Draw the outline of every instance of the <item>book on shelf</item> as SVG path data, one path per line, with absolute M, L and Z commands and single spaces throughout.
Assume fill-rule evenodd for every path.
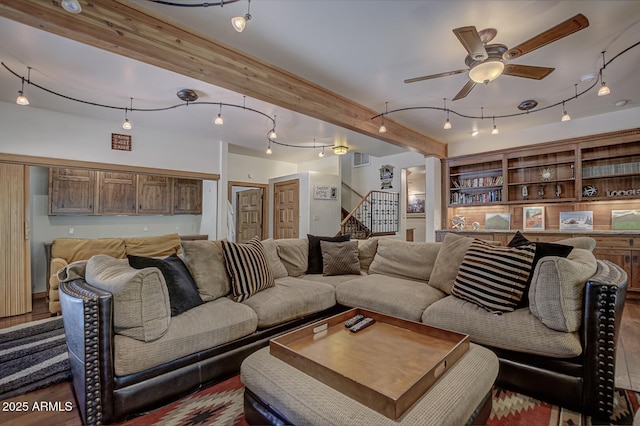
M 485 187 L 498 186 L 502 185 L 503 181 L 503 176 L 502 175 L 498 176 L 492 176 L 462 179 L 452 180 L 452 183 L 455 188 L 474 188 Z

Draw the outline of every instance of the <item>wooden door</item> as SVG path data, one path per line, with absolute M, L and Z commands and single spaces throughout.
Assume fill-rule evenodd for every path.
M 96 171 L 90 170 L 70 168 L 49 168 L 49 214 L 54 215 L 71 215 L 75 214 L 84 215 L 89 215 L 94 213 L 94 207 L 96 188 Z
M 278 239 L 287 238 L 299 238 L 299 179 L 274 183 L 274 238 Z
M 202 180 L 193 179 L 175 178 L 174 181 L 174 205 L 173 214 L 202 214 Z
M 262 237 L 263 219 L 262 215 L 263 207 L 263 188 L 259 188 L 236 192 L 236 242 L 242 243 L 247 241 L 255 236 Z
M 137 181 L 135 173 L 125 173 L 102 171 L 98 171 L 98 195 L 99 193 L 98 213 L 105 214 L 136 214 L 136 209 Z
M 165 176 L 143 175 L 138 175 L 138 213 L 143 214 L 171 214 L 171 178 Z
M 14 316 L 32 311 L 32 295 L 31 287 L 29 229 L 28 223 L 29 211 L 29 175 L 28 166 L 13 164 L 0 163 L 0 215 L 1 219 L 0 224 L 0 317 Z

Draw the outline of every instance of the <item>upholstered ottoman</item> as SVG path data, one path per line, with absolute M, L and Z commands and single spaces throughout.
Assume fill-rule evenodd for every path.
M 498 360 L 494 353 L 480 346 L 471 344 L 469 351 L 432 386 L 411 408 L 395 421 L 363 405 L 271 355 L 268 347 L 253 353 L 241 364 L 241 379 L 245 386 L 245 420 L 251 424 L 337 425 L 445 425 L 484 424 L 491 411 L 491 389 L 498 372 Z

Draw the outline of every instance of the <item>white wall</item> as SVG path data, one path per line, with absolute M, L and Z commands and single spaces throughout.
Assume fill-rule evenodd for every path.
M 341 221 L 340 194 L 340 176 L 314 172 L 309 172 L 310 197 L 308 201 L 309 228 L 308 233 L 313 235 L 330 236 L 336 235 L 340 229 L 339 225 Z M 324 199 L 314 199 L 313 193 L 315 185 L 334 187 L 337 189 L 337 198 L 328 200 Z M 301 199 L 301 205 L 306 204 Z
M 598 116 L 579 119 L 573 119 L 567 122 L 559 122 L 533 128 L 514 134 L 503 130 L 497 135 L 488 134 L 470 139 L 466 141 L 448 145 L 448 153 L 450 157 L 529 145 L 603 133 L 640 127 L 640 106 Z
M 227 181 L 251 182 L 263 184 L 267 184 L 270 179 L 281 176 L 293 174 L 298 172 L 298 166 L 294 163 L 266 159 L 253 157 L 232 153 L 228 153 L 228 167 L 227 174 L 220 178 Z

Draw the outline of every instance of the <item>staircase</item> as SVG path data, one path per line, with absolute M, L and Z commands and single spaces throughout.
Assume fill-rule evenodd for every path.
M 399 228 L 399 193 L 375 190 L 372 190 L 364 196 L 352 211 L 348 212 L 343 208 L 342 220 L 340 227 L 339 235 L 347 234 L 351 234 L 353 239 L 366 239 L 375 236 L 388 235 L 392 235 L 398 232 Z M 354 192 L 351 188 L 345 185 Z

